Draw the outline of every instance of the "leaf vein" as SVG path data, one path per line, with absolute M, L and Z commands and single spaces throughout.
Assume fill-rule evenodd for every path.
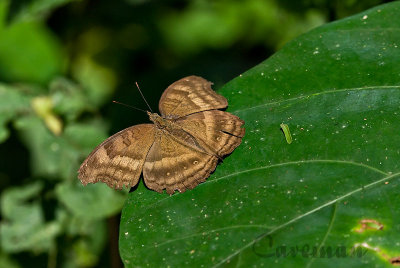
M 259 228 L 266 229 L 271 228 L 265 225 L 236 225 L 232 226 L 225 226 L 227 227 L 218 228 L 206 231 L 206 232 L 197 233 L 173 239 L 168 240 L 153 246 L 151 247 L 157 247 L 161 246 L 174 242 L 185 239 L 203 235 L 207 235 L 215 232 L 232 229 L 247 228 Z
M 198 187 L 204 187 L 204 185 L 209 185 L 209 183 L 213 183 L 233 176 L 250 172 L 266 169 L 277 167 L 281 166 L 292 165 L 307 163 L 331 163 L 346 164 L 358 166 L 367 168 L 376 172 L 385 175 L 389 174 L 374 167 L 370 166 L 360 163 L 350 161 L 340 160 L 333 160 L 325 159 L 327 160 L 320 159 L 322 160 L 304 160 L 288 162 L 275 164 L 241 171 L 235 172 L 212 180 L 208 180 L 205 182 L 200 184 Z M 163 202 L 171 198 L 173 198 L 180 195 L 174 194 L 176 195 L 171 195 L 157 201 L 141 209 L 146 210 L 155 206 L 158 204 Z

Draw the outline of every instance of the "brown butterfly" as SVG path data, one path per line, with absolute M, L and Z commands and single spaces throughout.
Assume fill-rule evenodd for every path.
M 112 188 L 120 189 L 124 186 L 129 187 L 136 185 L 143 170 L 143 178 L 147 187 L 161 193 L 164 188 L 169 195 L 177 190 L 181 192 L 192 189 L 205 180 L 216 167 L 219 159 L 233 151 L 241 142 L 245 129 L 241 127 L 244 123 L 240 118 L 229 113 L 217 109 L 227 108 L 227 100 L 222 96 L 214 92 L 211 88 L 212 83 L 200 77 L 190 76 L 179 80 L 168 87 L 164 92 L 159 103 L 160 115 L 148 112 L 149 118 L 155 124 L 140 124 L 125 129 L 115 134 L 96 147 L 93 151 L 80 166 L 78 177 L 84 185 L 101 181 L 105 183 Z

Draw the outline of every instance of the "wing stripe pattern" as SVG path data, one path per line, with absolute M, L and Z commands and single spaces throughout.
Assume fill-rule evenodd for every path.
M 191 147 L 182 145 L 176 141 L 168 134 L 163 133 L 162 135 L 156 135 L 157 137 L 147 156 L 143 169 L 143 176 L 147 187 L 161 193 L 163 189 L 166 189 L 167 193 L 171 194 L 176 190 L 183 192 L 188 189 L 192 189 L 200 183 L 204 181 L 215 168 L 218 161 L 217 157 L 193 150 Z
M 182 127 L 183 130 L 196 137 L 197 141 L 201 141 L 201 143 L 204 147 L 208 147 L 213 152 L 220 157 L 231 153 L 236 147 L 240 145 L 242 138 L 246 132 L 242 127 L 245 122 L 236 116 L 229 113 L 217 110 L 212 110 L 198 113 L 183 117 L 176 121 L 177 124 Z
M 212 83 L 200 77 L 194 76 L 190 76 L 179 80 L 168 87 L 164 92 L 159 103 L 159 109 L 162 116 L 169 119 L 175 119 L 183 116 L 202 111 L 216 109 L 221 109 L 227 107 L 228 104 L 226 99 L 211 89 Z
M 120 189 L 124 186 L 131 187 L 137 184 L 141 173 L 145 158 L 154 140 L 154 125 L 148 124 L 141 124 L 125 129 L 115 134 L 99 145 L 87 158 L 82 164 L 78 172 L 78 177 L 84 186 L 89 183 L 95 183 L 100 181 L 105 183 L 112 188 Z

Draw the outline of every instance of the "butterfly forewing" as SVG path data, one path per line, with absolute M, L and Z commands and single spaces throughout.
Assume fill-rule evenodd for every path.
M 78 177 L 84 185 L 100 181 L 105 183 L 112 188 L 120 189 L 124 186 L 129 187 L 136 185 L 139 179 L 146 156 L 150 148 L 154 141 L 155 126 L 151 124 L 142 124 L 127 128 L 113 135 L 97 147 L 87 158 L 82 164 L 78 172 Z
M 191 76 L 184 78 L 177 81 L 168 87 L 163 93 L 159 103 L 159 108 L 161 115 L 165 118 L 178 118 L 190 114 L 202 111 L 216 109 L 221 109 L 227 107 L 228 104 L 226 99 L 222 96 L 213 91 L 211 87 L 212 83 L 198 76 Z

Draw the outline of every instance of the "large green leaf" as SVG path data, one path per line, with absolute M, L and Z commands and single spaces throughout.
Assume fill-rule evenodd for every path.
M 120 253 L 126 267 L 145 266 L 166 266 L 177 267 L 185 265 L 227 266 L 277 266 L 282 267 L 303 266 L 362 267 L 366 264 L 389 267 L 400 254 L 399 210 L 400 200 L 398 193 L 400 169 L 399 131 L 400 127 L 400 2 L 394 2 L 318 28 L 294 40 L 269 59 L 225 85 L 220 92 L 228 98 L 230 106 L 228 110 L 246 120 L 246 134 L 240 147 L 222 163 L 208 180 L 191 191 L 170 196 L 149 191 L 142 185 L 130 194 L 123 210 L 120 229 Z M 280 129 L 281 123 L 288 124 L 294 141 L 289 145 Z

